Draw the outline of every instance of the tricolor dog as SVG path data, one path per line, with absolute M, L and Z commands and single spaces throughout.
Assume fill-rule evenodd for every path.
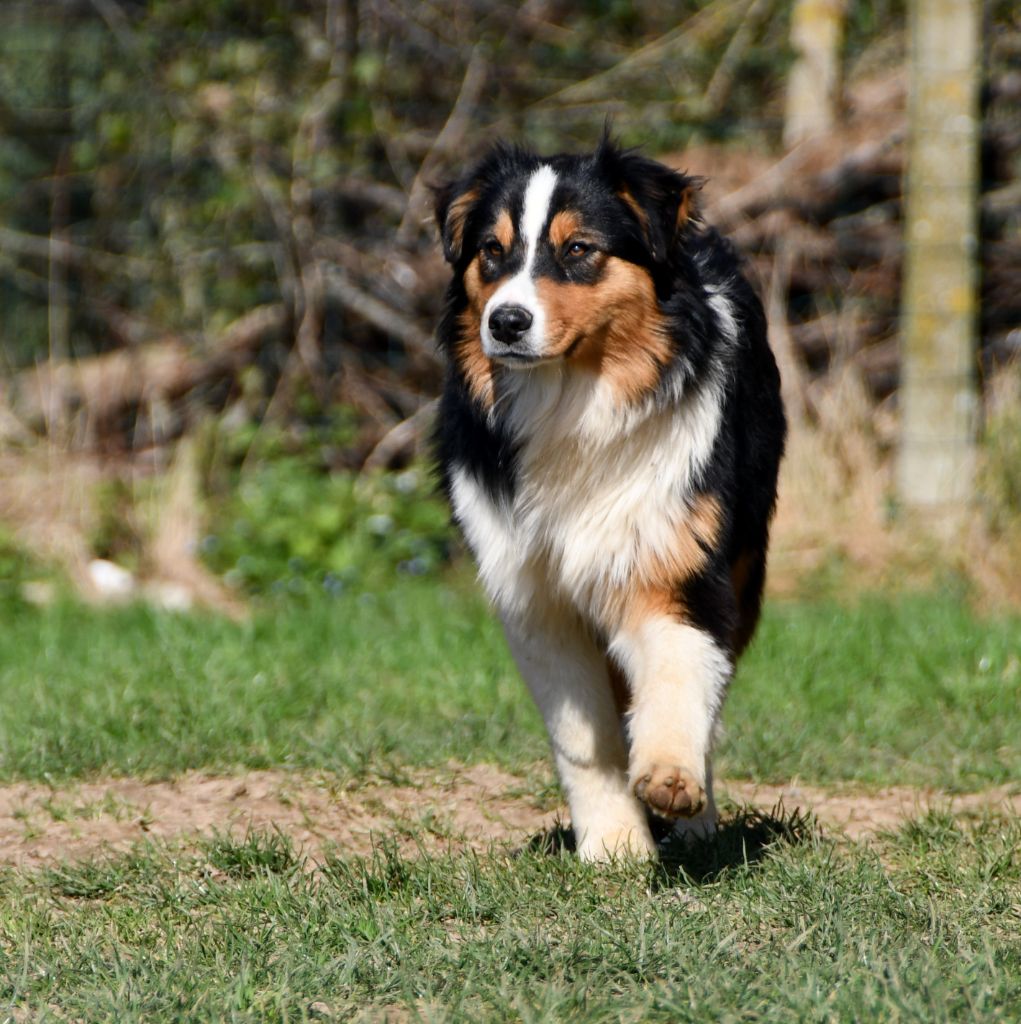
M 511 651 L 545 720 L 581 857 L 594 860 L 656 852 L 648 814 L 674 821 L 676 831 L 706 835 L 715 828 L 711 759 L 714 734 L 735 661 L 753 634 L 761 605 L 768 537 L 785 434 L 778 370 L 767 342 L 763 312 L 729 243 L 698 221 L 694 202 L 701 183 L 605 139 L 593 154 L 544 157 L 501 145 L 463 177 L 437 191 L 436 214 L 453 274 L 438 335 L 448 366 L 437 432 L 442 482 L 485 587 L 502 619 Z

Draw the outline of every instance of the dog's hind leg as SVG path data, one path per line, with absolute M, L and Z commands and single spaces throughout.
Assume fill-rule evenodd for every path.
M 628 778 L 626 749 L 604 655 L 580 621 L 570 614 L 543 608 L 543 614 L 530 614 L 528 624 L 504 620 L 509 647 L 544 719 L 548 731 L 558 773 L 569 804 L 578 853 L 583 860 L 600 861 L 622 856 L 646 857 L 654 855 L 655 846 L 641 805 L 634 795 Z

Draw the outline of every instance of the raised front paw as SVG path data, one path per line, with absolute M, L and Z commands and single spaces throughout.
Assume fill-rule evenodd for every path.
M 673 819 L 697 815 L 706 805 L 706 792 L 692 772 L 675 765 L 654 764 L 632 773 L 634 795 L 642 801 L 656 814 L 664 818 Z

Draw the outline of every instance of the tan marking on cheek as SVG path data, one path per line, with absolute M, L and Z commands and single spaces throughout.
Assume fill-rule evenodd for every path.
M 582 231 L 583 223 L 579 214 L 571 210 L 564 210 L 556 213 L 551 221 L 548 234 L 554 248 L 557 252 L 571 239 Z
M 480 317 L 483 310 L 489 299 L 496 290 L 497 282 L 484 280 L 480 268 L 480 257 L 477 256 L 465 271 L 463 280 L 466 293 L 471 307 L 476 310 Z
M 492 362 L 486 357 L 482 349 L 481 332 L 481 317 L 488 299 L 496 289 L 496 283 L 483 281 L 476 257 L 467 269 L 464 276 L 465 291 L 468 297 L 468 307 L 459 315 L 460 337 L 454 347 L 454 358 L 461 370 L 473 396 L 486 410 L 492 407 L 494 394 Z
M 495 223 L 492 230 L 493 234 L 507 253 L 512 247 L 514 239 L 514 228 L 510 213 L 506 210 L 502 210 Z
M 482 348 L 479 317 L 473 310 L 469 309 L 463 312 L 459 318 L 461 329 L 461 336 L 454 348 L 454 357 L 467 383 L 472 396 L 487 410 L 492 407 L 494 396 L 493 371 L 491 362 L 485 355 Z
M 551 356 L 563 355 L 574 346 L 577 351 L 590 339 L 595 339 L 605 333 L 612 313 L 613 298 L 605 293 L 601 282 L 594 285 L 555 282 L 547 278 L 540 278 L 536 283 L 536 291 L 546 319 L 547 354 Z
M 546 315 L 547 329 L 547 355 L 563 355 L 570 351 L 572 364 L 600 374 L 608 380 L 615 396 L 621 404 L 636 400 L 653 389 L 658 382 L 661 369 L 669 360 L 671 351 L 664 322 L 659 310 L 651 277 L 643 268 L 612 256 L 602 256 L 604 272 L 599 281 L 592 285 L 554 282 L 544 278 L 537 283 L 537 291 Z
M 623 404 L 633 402 L 652 391 L 659 382 L 661 370 L 671 359 L 671 347 L 665 322 L 659 309 L 651 276 L 643 268 L 612 257 L 608 262 L 606 279 L 614 310 L 607 334 L 601 371 L 610 384 L 618 401 Z

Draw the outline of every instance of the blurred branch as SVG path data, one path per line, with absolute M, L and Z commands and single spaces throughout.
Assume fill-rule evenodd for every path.
M 795 425 L 802 425 L 805 415 L 805 383 L 794 351 L 788 319 L 788 298 L 791 276 L 791 245 L 784 239 L 773 263 L 765 305 L 770 338 L 781 373 L 781 380 L 784 403 L 788 415 Z
M 326 194 L 333 192 L 350 201 L 376 206 L 388 213 L 402 216 L 407 208 L 407 198 L 402 190 L 381 182 L 362 180 L 354 178 L 345 178 L 314 190 Z
M 54 137 L 63 135 L 67 128 L 66 120 L 63 115 L 33 116 L 31 120 L 27 120 L 8 104 L 4 97 L 0 94 L 0 135 L 14 138 L 36 156 L 49 164 L 59 143 Z
M 50 231 L 48 255 L 48 274 L 49 288 L 47 308 L 47 329 L 49 345 L 49 357 L 51 361 L 63 361 L 68 357 L 70 329 L 69 300 L 66 263 L 58 255 L 61 245 L 66 243 L 69 208 L 68 188 L 65 178 L 68 160 L 66 145 L 62 150 L 53 174 L 54 183 L 52 191 L 50 217 Z M 47 432 L 51 438 L 57 438 L 60 429 L 66 421 L 64 397 L 59 388 L 54 391 L 49 410 L 53 417 L 47 424 Z
M 899 124 L 880 139 L 869 139 L 859 145 L 847 148 L 850 140 L 833 136 L 821 136 L 799 144 L 764 172 L 710 205 L 706 212 L 717 225 L 729 227 L 743 219 L 756 217 L 770 210 L 780 208 L 807 208 L 810 203 L 820 204 L 840 191 L 857 177 L 867 178 L 887 163 L 899 172 L 904 156 L 897 151 L 905 136 L 904 124 Z M 800 178 L 802 192 L 794 191 L 789 185 L 795 177 Z
M 140 37 L 135 31 L 125 10 L 117 0 L 91 0 L 92 5 L 99 14 L 122 50 L 134 62 L 141 81 L 147 82 L 146 94 L 156 99 L 173 121 L 185 113 L 173 95 L 159 86 L 159 82 L 151 73 L 152 67 Z
M 482 44 L 477 44 L 472 50 L 459 92 L 449 116 L 427 155 L 422 162 L 412 184 L 406 210 L 396 233 L 397 245 L 404 247 L 408 246 L 419 230 L 429 207 L 429 179 L 445 155 L 459 149 L 470 126 L 487 77 L 487 63 Z
M 330 70 L 333 77 L 342 83 L 343 96 L 350 98 L 354 94 L 356 82 L 355 70 L 359 51 L 359 0 L 328 0 L 327 17 L 327 36 L 333 49 Z
M 141 47 L 126 15 L 122 7 L 114 0 L 91 0 L 93 5 L 117 39 L 122 48 L 138 59 L 141 55 Z
M 206 381 L 235 373 L 248 363 L 267 335 L 281 331 L 288 320 L 285 310 L 280 305 L 260 306 L 232 323 L 203 352 L 178 336 L 130 349 L 123 349 L 80 360 L 55 360 L 16 374 L 8 394 L 9 406 L 24 422 L 50 426 L 63 401 L 73 405 L 84 415 L 91 429 L 104 424 L 123 411 L 143 403 L 175 398 Z
M 754 40 L 762 23 L 773 8 L 774 0 L 748 0 L 741 21 L 726 48 L 705 90 L 704 105 L 708 116 L 715 116 L 721 112 L 729 97 L 734 81 L 736 71 Z
M 401 340 L 413 364 L 430 368 L 436 366 L 437 358 L 431 335 L 420 328 L 416 321 L 398 312 L 359 287 L 339 268 L 326 266 L 324 276 L 325 294 L 338 303 L 349 312 L 370 323 L 382 331 Z
M 731 20 L 734 5 L 731 0 L 711 0 L 707 5 L 673 29 L 637 50 L 607 69 L 548 95 L 535 103 L 534 107 L 565 104 L 583 103 L 606 97 L 620 76 L 664 62 L 674 49 L 683 50 L 705 44 L 718 35 Z
M 149 279 L 156 268 L 155 262 L 137 257 L 104 252 L 70 242 L 63 238 L 34 235 L 0 225 L 0 246 L 9 252 L 49 261 L 54 260 L 71 264 L 88 264 L 112 273 L 126 273 L 137 279 Z
M 434 420 L 439 403 L 438 399 L 432 399 L 419 408 L 416 412 L 387 431 L 366 457 L 362 468 L 366 471 L 388 467 L 395 457 L 413 445 L 417 447 L 422 438 Z

